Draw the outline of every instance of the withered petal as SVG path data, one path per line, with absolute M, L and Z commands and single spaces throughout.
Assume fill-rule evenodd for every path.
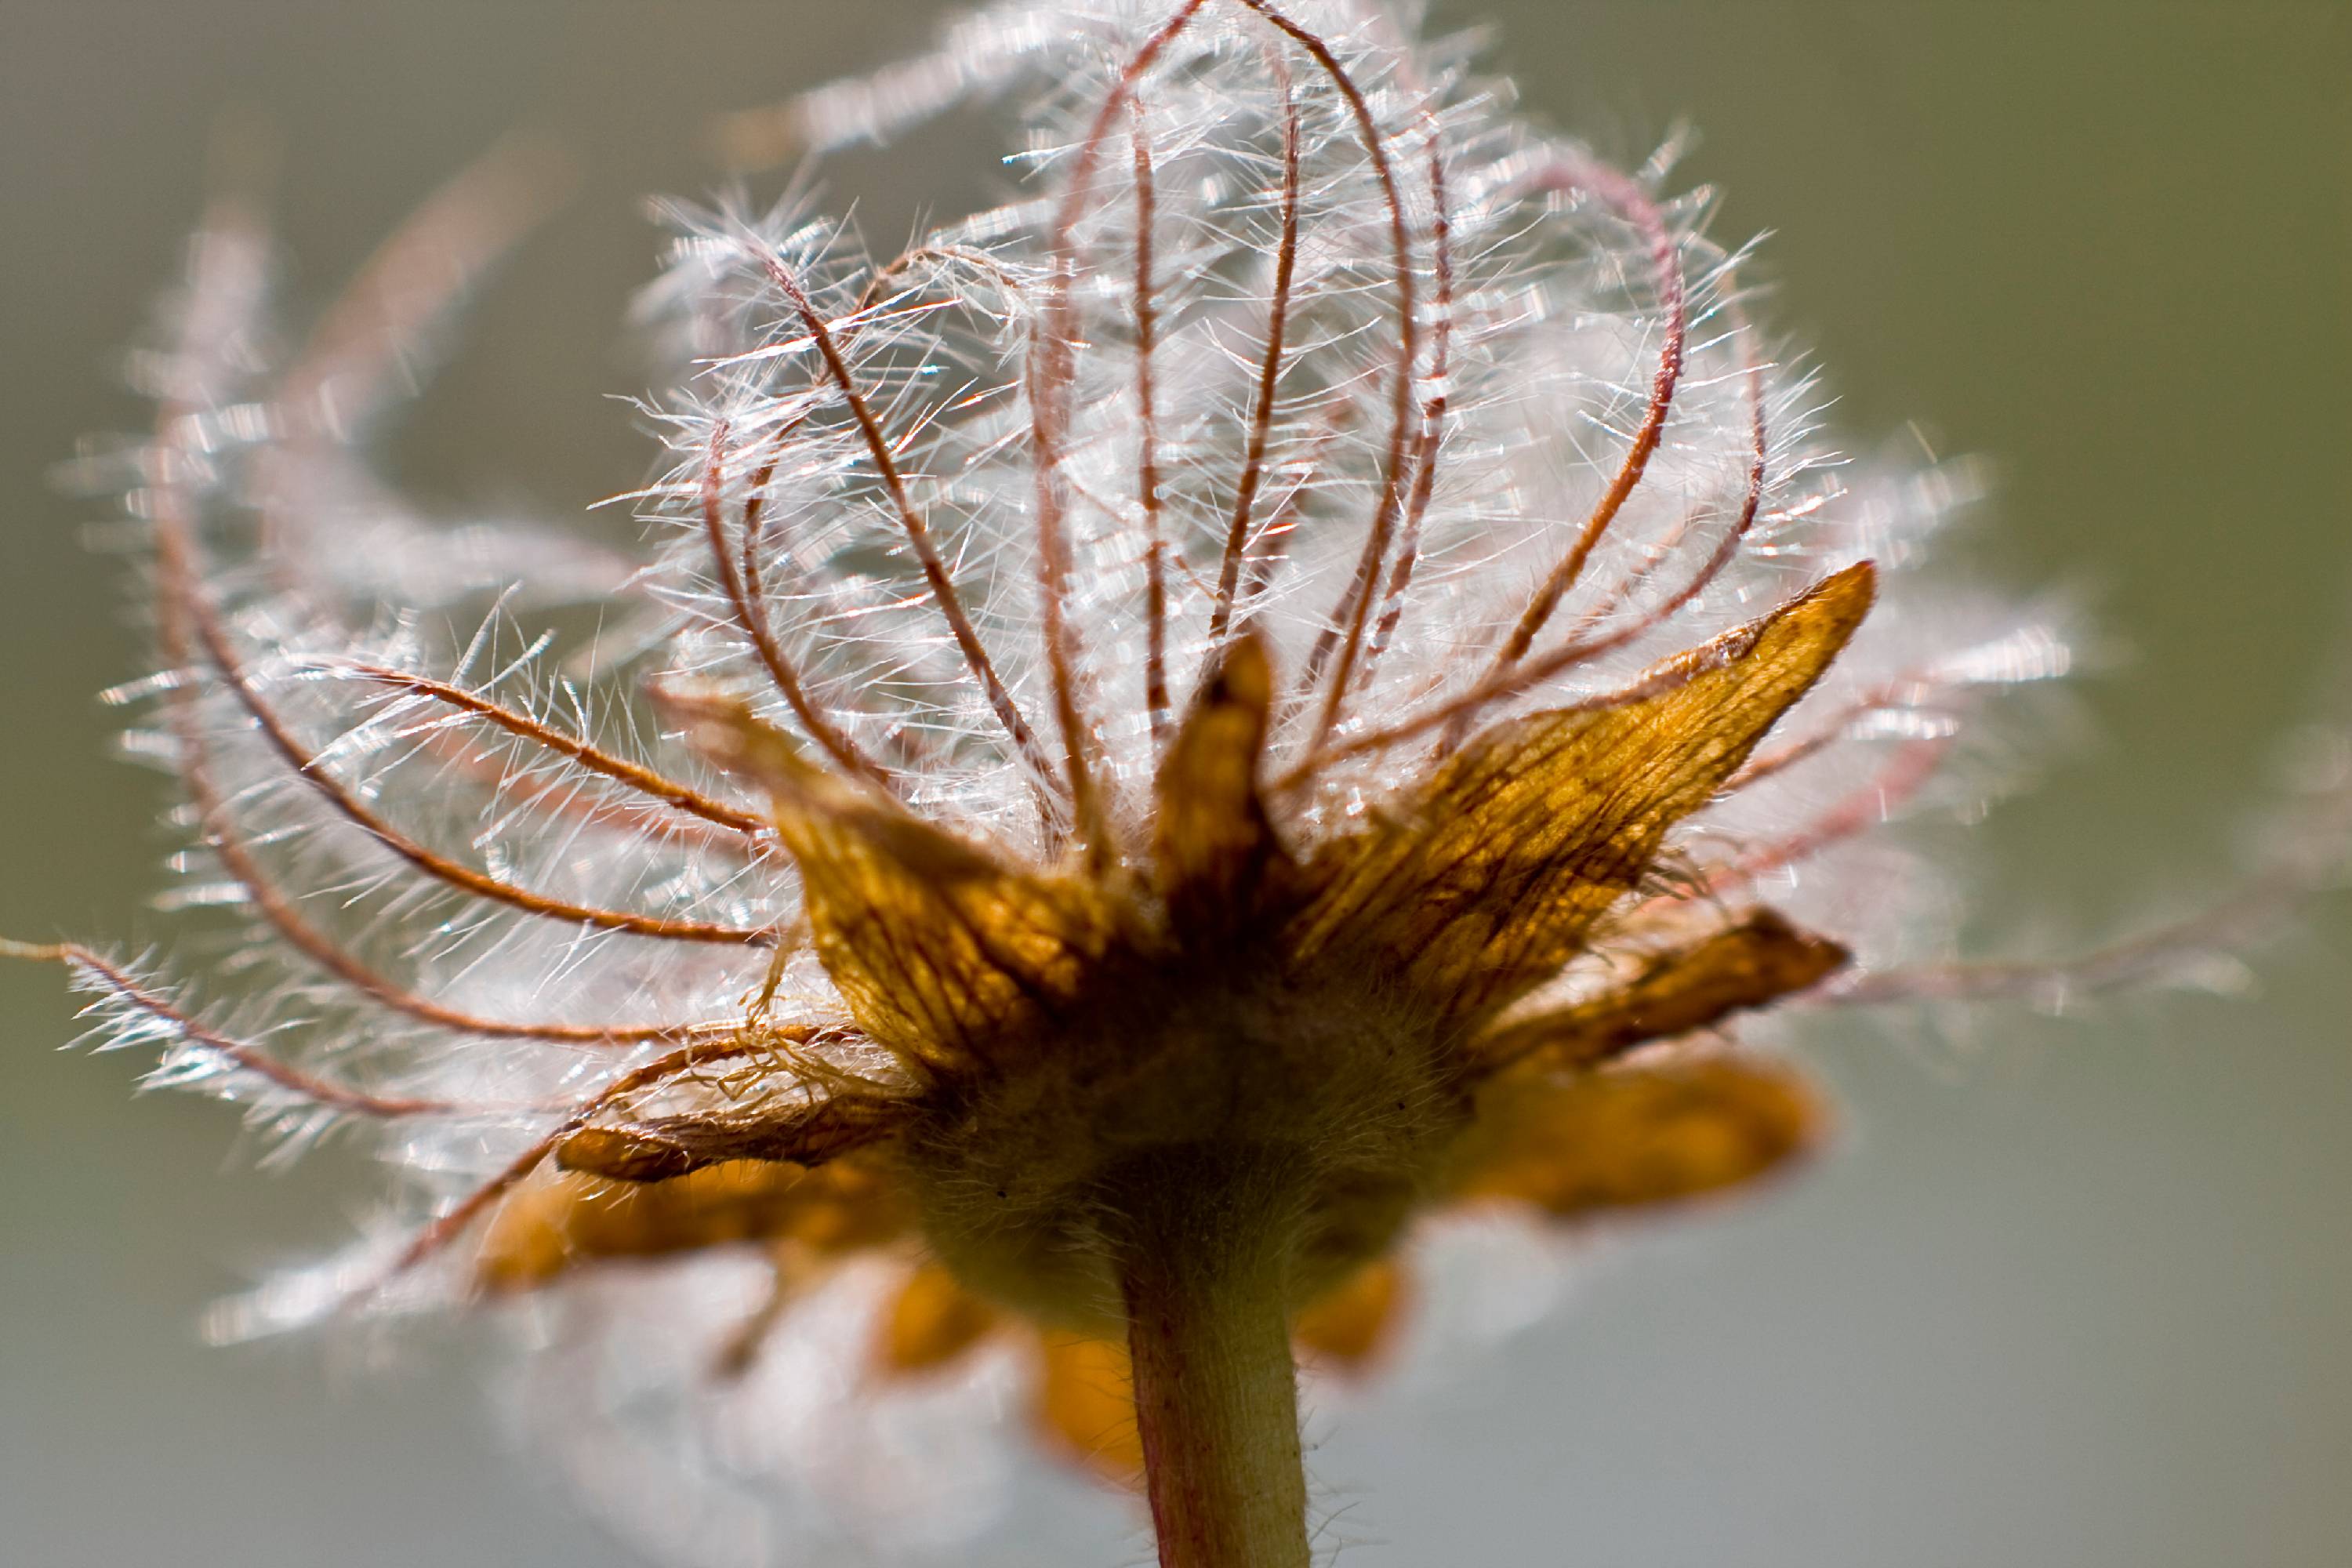
M 906 1376 L 943 1367 L 959 1359 L 1002 1321 L 1001 1314 L 991 1305 L 963 1288 L 950 1270 L 933 1261 L 918 1266 L 898 1290 L 880 1321 L 871 1353 L 876 1371 L 887 1376 Z
M 815 1166 L 894 1134 L 912 1111 L 911 1100 L 856 1094 L 836 1094 L 822 1100 L 780 1107 L 764 1115 L 710 1114 L 670 1116 L 583 1129 L 559 1145 L 555 1159 L 560 1168 L 626 1183 L 667 1181 L 715 1164 L 737 1161 L 765 1161 Z
M 903 1198 L 887 1175 L 845 1160 L 814 1169 L 754 1160 L 711 1165 L 673 1180 L 619 1184 L 574 1172 L 520 1188 L 501 1205 L 486 1234 L 476 1275 L 488 1290 L 510 1291 L 538 1288 L 579 1267 L 606 1260 L 651 1258 L 739 1243 L 793 1241 L 820 1253 L 836 1253 L 883 1245 L 905 1234 L 913 1221 Z
M 1396 975 L 1430 1004 L 1460 1019 L 1486 1016 L 1546 980 L 1579 951 L 1593 921 L 1641 880 L 1671 826 L 1706 804 L 1779 718 L 1822 675 L 1864 618 L 1874 593 L 1874 571 L 1866 562 L 1832 575 L 1769 616 L 1655 668 L 1636 686 L 1658 694 L 1611 707 L 1539 712 L 1500 721 L 1473 738 L 1382 825 L 1329 847 L 1310 869 L 1318 890 L 1286 934 L 1294 962 L 1347 962 Z
M 1562 1080 L 1507 1076 L 1489 1086 L 1460 1152 L 1453 1191 L 1460 1200 L 1505 1199 L 1531 1203 L 1557 1218 L 1684 1199 L 1739 1185 L 1778 1168 L 1817 1143 L 1827 1119 L 1820 1100 L 1803 1076 L 1790 1067 L 1726 1055 L 1654 1066 L 1620 1068 Z
M 1198 693 L 1170 746 L 1155 780 L 1153 878 L 1177 936 L 1192 944 L 1212 942 L 1235 935 L 1254 916 L 1269 869 L 1287 862 L 1260 793 L 1260 766 L 1268 731 L 1275 687 L 1271 664 L 1262 639 L 1252 634 L 1238 640 Z
M 1293 1324 L 1293 1340 L 1307 1358 L 1349 1371 L 1361 1370 L 1387 1347 L 1397 1331 L 1409 1293 L 1404 1268 L 1392 1256 L 1368 1263 L 1298 1313 Z
M 1073 994 L 1090 960 L 1108 948 L 1111 931 L 1110 902 L 1101 890 L 1079 877 L 1039 877 L 1010 866 L 992 850 L 924 821 L 877 788 L 822 769 L 802 756 L 791 740 L 733 700 L 671 698 L 696 718 L 693 738 L 720 764 L 768 788 L 780 837 L 798 866 L 817 954 L 858 1024 L 881 1046 L 921 1071 L 949 1078 L 970 1075 L 1036 1037 L 1038 1022 Z
M 1134 1406 L 1132 1368 L 1125 1344 L 1049 1330 L 1040 1335 L 1041 1366 L 1032 1413 L 1034 1428 L 1048 1446 L 1086 1467 L 1102 1479 L 1124 1488 L 1140 1487 L 1145 1459 Z
M 1472 1041 L 1465 1051 L 1474 1075 L 1510 1069 L 1548 1071 L 1594 1066 L 1649 1041 L 1666 1039 L 1713 1026 L 1739 1011 L 1758 1008 L 1811 987 L 1845 965 L 1851 954 L 1835 942 L 1801 931 L 1773 910 L 1759 910 L 1742 922 L 1654 959 L 1632 981 L 1585 1001 L 1510 1020 Z

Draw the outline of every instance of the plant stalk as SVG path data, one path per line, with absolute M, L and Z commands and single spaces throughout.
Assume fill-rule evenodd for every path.
M 1287 1247 L 1267 1167 L 1252 1161 L 1236 1172 L 1227 1150 L 1221 1159 L 1177 1153 L 1154 1158 L 1123 1183 L 1119 1268 L 1128 1317 L 1137 1414 L 1160 1568 L 1308 1568 L 1305 1487 L 1285 1278 Z

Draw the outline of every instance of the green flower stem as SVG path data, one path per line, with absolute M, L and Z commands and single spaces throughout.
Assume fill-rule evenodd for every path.
M 1117 1239 L 1149 1496 L 1162 1568 L 1307 1568 L 1305 1487 L 1285 1277 L 1288 1247 L 1274 1162 L 1220 1148 L 1168 1152 L 1138 1163 L 1119 1184 L 1121 1231 Z

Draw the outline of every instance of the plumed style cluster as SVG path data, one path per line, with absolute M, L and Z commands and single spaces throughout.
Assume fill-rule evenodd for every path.
M 1363 0 L 1106 0 L 1000 5 L 954 25 L 935 54 L 728 122 L 740 149 L 813 154 L 999 99 L 1022 107 L 1017 196 L 880 255 L 804 203 L 671 209 L 671 260 L 644 303 L 679 374 L 642 412 L 669 455 L 639 502 L 654 553 L 623 560 L 560 532 L 422 519 L 369 477 L 355 452 L 451 303 L 524 225 L 554 177 L 539 153 L 510 148 L 456 182 L 389 243 L 294 354 L 261 328 L 268 248 L 250 205 L 225 199 L 200 237 L 164 342 L 141 362 L 161 409 L 152 439 L 97 460 L 145 525 L 165 673 L 126 695 L 155 714 L 137 742 L 183 782 L 192 903 L 230 905 L 253 929 L 225 1006 L 93 948 L 15 948 L 69 963 L 115 1040 L 161 1050 L 160 1079 L 233 1099 L 289 1143 L 363 1123 L 394 1178 L 385 1214 L 347 1254 L 266 1285 L 227 1321 L 232 1331 L 523 1299 L 544 1309 L 556 1356 L 625 1275 L 695 1347 L 686 1402 L 741 1387 L 845 1279 L 874 1310 L 845 1353 L 885 1385 L 1014 1347 L 1049 1443 L 1148 1492 L 1170 1564 L 1305 1562 L 1293 1355 L 1343 1367 L 1374 1355 L 1411 1299 L 1410 1240 L 1473 1208 L 1563 1222 L 1734 1188 L 1815 1144 L 1822 1110 L 1801 1074 L 1731 1030 L 1748 1014 L 2021 983 L 1900 964 L 1939 934 L 1936 880 L 1895 876 L 1879 826 L 1933 792 L 1987 691 L 2064 671 L 2058 635 L 1933 563 L 1933 540 L 1967 475 L 1847 465 L 1812 430 L 1817 396 L 1748 320 L 1738 257 L 1705 237 L 1706 206 L 1516 118 L 1508 88 Z M 719 1256 L 766 1272 L 765 1303 L 710 1283 Z

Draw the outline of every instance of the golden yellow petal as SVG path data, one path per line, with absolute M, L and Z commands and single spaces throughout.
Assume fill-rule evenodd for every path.
M 868 784 L 825 772 L 802 757 L 791 741 L 739 703 L 716 700 L 679 700 L 697 716 L 696 739 L 718 762 L 768 788 L 780 837 L 800 869 L 813 937 L 821 961 L 859 1024 L 877 1042 L 923 1070 L 952 1078 L 1034 1039 L 1041 1010 L 1066 999 L 1110 935 L 1107 896 L 1085 879 L 1036 877 L 1006 864 L 990 849 L 924 821 Z
M 1251 635 L 1237 642 L 1195 699 L 1168 750 L 1155 782 L 1154 879 L 1177 933 L 1193 942 L 1230 936 L 1253 915 L 1266 871 L 1285 858 L 1259 791 L 1259 773 L 1274 693 L 1272 667 L 1261 640 Z
M 1680 1062 L 1612 1069 L 1560 1081 L 1505 1077 L 1481 1096 L 1477 1120 L 1465 1139 L 1454 1186 L 1459 1197 L 1519 1200 L 1564 1218 L 1611 1209 L 1685 1199 L 1741 1184 L 1777 1168 L 1817 1142 L 1826 1116 L 1807 1080 L 1793 1068 L 1740 1057 L 1722 1056 Z
M 887 1166 L 838 1162 L 807 1172 L 791 1204 L 778 1204 L 772 1211 L 766 1234 L 778 1239 L 793 1241 L 820 1254 L 849 1253 L 884 1246 L 909 1235 L 916 1222 L 910 1201 Z
M 568 1212 L 580 1199 L 578 1178 L 520 1187 L 499 1206 L 487 1231 L 476 1261 L 476 1280 L 483 1289 L 500 1295 L 535 1289 L 562 1273 L 572 1261 Z
M 1548 1071 L 1596 1065 L 1645 1042 L 1673 1037 L 1716 1026 L 1739 1011 L 1755 1008 L 1812 987 L 1844 965 L 1850 955 L 1842 945 L 1799 930 L 1772 910 L 1759 910 L 1742 922 L 1654 959 L 1629 983 L 1586 1001 L 1516 1018 L 1475 1039 L 1466 1052 L 1475 1069 Z
M 1293 1326 L 1294 1341 L 1305 1357 L 1351 1371 L 1360 1369 L 1386 1348 L 1399 1325 L 1407 1294 L 1403 1267 L 1392 1258 L 1383 1258 L 1368 1264 L 1298 1313 Z
M 947 1269 L 936 1263 L 924 1263 L 906 1279 L 883 1316 L 873 1347 L 874 1367 L 886 1375 L 901 1376 L 939 1368 L 957 1360 L 1001 1321 L 996 1310 L 964 1289 Z
M 746 1242 L 793 1241 L 818 1252 L 845 1252 L 885 1244 L 905 1234 L 912 1222 L 906 1203 L 886 1173 L 845 1162 L 812 1170 L 788 1164 L 747 1161 L 714 1165 L 667 1181 L 620 1184 L 572 1173 L 520 1188 L 501 1205 L 488 1230 L 477 1268 L 484 1288 L 503 1291 L 536 1288 L 575 1268 L 604 1260 L 654 1258 Z
M 1035 1428 L 1047 1446 L 1112 1484 L 1131 1489 L 1141 1486 L 1144 1460 L 1135 1414 L 1131 1367 L 1125 1344 L 1050 1330 L 1041 1336 L 1042 1366 L 1032 1413 Z
M 1404 978 L 1426 1002 L 1457 1016 L 1490 1013 L 1547 979 L 1580 950 L 1593 921 L 1642 879 L 1673 824 L 1707 802 L 1782 713 L 1822 675 L 1864 618 L 1875 589 L 1867 563 L 1832 575 L 1769 616 L 1654 668 L 1633 688 L 1655 694 L 1603 709 L 1547 711 L 1503 721 L 1473 738 L 1383 825 L 1329 848 L 1310 869 L 1320 887 L 1286 937 L 1296 960 L 1351 963 Z

